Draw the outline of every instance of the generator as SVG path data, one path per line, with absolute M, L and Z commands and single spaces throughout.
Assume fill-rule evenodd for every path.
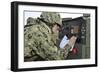
M 75 19 L 69 18 L 64 18 L 62 19 L 63 27 L 62 25 L 61 30 L 59 34 L 59 39 L 60 37 L 59 43 L 61 39 L 62 41 L 62 38 L 66 35 L 68 38 L 69 40 L 72 36 L 76 36 L 77 38 L 76 42 L 74 46 L 74 48 L 75 48 L 79 49 L 76 51 L 78 51 L 76 55 L 73 55 L 70 51 L 67 58 L 68 59 L 85 59 L 90 58 L 90 37 L 91 39 L 90 34 L 90 15 L 88 14 L 83 14 L 83 16 L 81 17 L 73 18 Z

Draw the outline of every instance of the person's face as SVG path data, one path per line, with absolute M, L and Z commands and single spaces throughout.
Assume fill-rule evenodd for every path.
M 52 29 L 53 33 L 59 33 L 60 27 L 56 24 L 55 24 Z

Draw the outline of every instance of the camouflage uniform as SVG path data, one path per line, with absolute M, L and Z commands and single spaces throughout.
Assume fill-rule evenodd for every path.
M 64 60 L 66 58 L 71 47 L 68 45 L 66 45 L 65 49 L 61 49 L 56 46 L 56 41 L 58 38 L 58 34 L 56 34 L 52 33 L 52 30 L 51 29 L 53 25 L 53 23 L 57 23 L 62 24 L 61 21 L 60 15 L 58 13 L 52 12 L 42 12 L 41 17 L 41 19 L 37 18 L 38 19 L 28 18 L 27 23 L 27 25 L 25 25 L 24 30 L 24 39 L 25 37 L 24 44 L 24 61 L 39 61 L 44 60 L 42 61 L 47 60 Z

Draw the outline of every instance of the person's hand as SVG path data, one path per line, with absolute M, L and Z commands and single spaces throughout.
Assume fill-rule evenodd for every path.
M 67 43 L 71 46 L 75 46 L 74 45 L 76 41 L 77 37 L 73 36 L 69 39 L 69 43 Z

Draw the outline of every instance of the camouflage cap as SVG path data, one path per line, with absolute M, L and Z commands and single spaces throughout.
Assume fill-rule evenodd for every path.
M 55 23 L 60 25 L 61 27 L 62 25 L 62 20 L 59 13 L 55 12 L 42 12 L 41 17 L 44 21 L 49 23 L 54 24 Z

